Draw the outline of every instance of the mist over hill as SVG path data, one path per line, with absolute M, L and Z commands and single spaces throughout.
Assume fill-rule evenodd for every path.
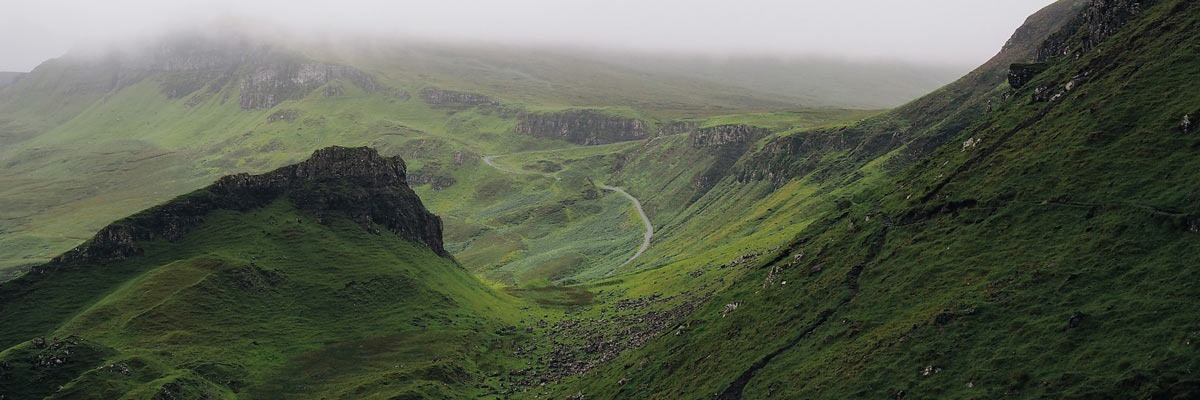
M 1026 17 L 989 59 L 968 72 L 909 63 L 778 56 L 739 57 L 489 42 L 409 41 L 264 33 L 192 31 L 82 50 L 45 62 L 0 89 L 0 379 L 0 398 L 157 398 L 600 399 L 939 398 L 1190 399 L 1200 397 L 1200 318 L 1196 255 L 1200 250 L 1200 3 L 1192 0 L 1060 0 Z M 924 9 L 907 3 L 892 15 L 863 15 L 863 20 L 886 21 Z

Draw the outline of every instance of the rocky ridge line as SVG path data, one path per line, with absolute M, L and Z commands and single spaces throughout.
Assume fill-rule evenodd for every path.
M 206 215 L 218 209 L 243 211 L 265 206 L 285 195 L 297 209 L 313 212 L 319 222 L 326 223 L 331 216 L 340 215 L 355 221 L 369 231 L 379 233 L 376 226 L 386 229 L 404 238 L 428 247 L 440 256 L 450 257 L 442 243 L 442 223 L 440 218 L 428 211 L 407 183 L 405 162 L 398 157 L 382 157 L 372 148 L 329 147 L 316 151 L 308 160 L 259 175 L 243 173 L 222 177 L 212 185 L 113 223 L 101 229 L 91 240 L 53 259 L 49 265 L 109 262 L 143 254 L 140 243 L 160 239 L 175 242 L 204 222 Z

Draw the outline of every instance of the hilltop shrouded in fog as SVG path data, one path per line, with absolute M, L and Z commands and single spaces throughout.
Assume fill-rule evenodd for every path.
M 715 0 L 691 1 L 556 1 L 538 0 L 449 2 L 425 0 L 413 1 L 352 0 L 333 3 L 273 0 L 253 1 L 185 1 L 121 0 L 100 2 L 71 0 L 50 2 L 27 2 L 0 14 L 0 70 L 27 71 L 48 58 L 57 57 L 70 49 L 155 36 L 182 27 L 222 30 L 220 22 L 232 20 L 282 29 L 290 36 L 332 37 L 358 35 L 425 40 L 497 43 L 690 54 L 846 57 L 859 60 L 889 59 L 908 63 L 957 66 L 960 73 L 987 59 L 1026 15 L 1051 2 L 1047 0 L 994 1 L 990 0 L 943 0 L 915 2 L 872 0 L 838 1 L 756 1 L 733 3 Z
M 641 1 L 620 0 L 467 2 L 114 0 L 102 3 L 32 2 L 0 9 L 0 70 L 0 100 L 0 399 L 723 399 L 1200 399 L 1197 255 L 1200 251 L 1200 0 L 1055 0 L 1051 0 Z

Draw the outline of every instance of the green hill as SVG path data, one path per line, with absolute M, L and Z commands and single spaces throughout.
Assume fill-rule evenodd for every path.
M 1123 2 L 1094 1 L 1022 56 L 1002 61 L 1045 63 L 1044 71 L 1017 89 L 994 77 L 995 89 L 980 83 L 992 105 L 938 122 L 898 131 L 918 134 L 893 150 L 872 145 L 873 129 L 925 104 L 979 104 L 946 100 L 962 82 L 893 112 L 843 129 L 806 132 L 791 149 L 767 143 L 762 151 L 742 159 L 741 190 L 748 190 L 758 181 L 774 181 L 787 191 L 797 178 L 837 187 L 793 240 L 742 267 L 744 277 L 678 325 L 678 334 L 666 335 L 567 385 L 560 394 L 586 393 L 589 398 L 997 398 L 1192 398 L 1198 394 L 1195 314 L 1188 305 L 1200 296 L 1193 279 L 1197 246 L 1194 151 L 1200 142 L 1182 120 L 1200 109 L 1194 78 L 1200 12 L 1193 1 Z M 942 145 L 912 154 L 914 145 L 936 139 Z
M 798 108 L 788 99 L 721 85 L 708 67 L 620 61 L 582 65 L 572 56 L 538 51 L 393 46 L 372 56 L 356 48 L 183 47 L 185 56 L 135 60 L 206 60 L 197 64 L 73 64 L 67 59 L 48 63 L 0 93 L 2 140 L 0 258 L 33 268 L 0 286 L 1 385 L 14 397 L 169 396 L 332 398 L 1001 398 L 1194 398 L 1199 396 L 1195 267 L 1200 238 L 1196 115 L 1200 114 L 1200 5 L 1191 0 L 1062 0 L 1029 17 L 991 61 L 941 89 L 889 111 Z M 262 172 L 304 159 L 315 147 L 366 144 L 407 163 L 363 149 L 320 150 L 308 161 L 261 175 L 217 176 L 240 171 Z M 627 198 L 605 187 L 620 187 L 639 201 L 654 228 L 649 248 L 636 259 L 645 225 Z M 190 192 L 113 224 L 111 220 Z M 100 233 L 73 251 L 81 233 Z
M 721 84 L 699 82 L 680 76 L 645 73 L 575 55 L 533 49 L 452 47 L 412 44 L 349 45 L 277 44 L 261 39 L 185 36 L 164 38 L 157 46 L 103 56 L 70 55 L 46 62 L 0 93 L 0 246 L 0 274 L 42 262 L 79 243 L 108 222 L 198 188 L 223 175 L 244 171 L 262 172 L 301 160 L 315 149 L 331 145 L 372 146 L 393 155 L 401 151 L 421 177 L 419 185 L 438 177 L 440 190 L 452 175 L 465 182 L 482 155 L 585 144 L 537 135 L 545 130 L 518 133 L 519 127 L 583 121 L 600 114 L 620 129 L 605 131 L 604 143 L 656 135 L 658 126 L 681 116 L 700 118 L 751 110 L 794 110 L 800 101 Z M 589 127 L 582 123 L 571 130 L 581 133 Z M 861 112 L 845 111 L 847 120 Z
M 328 148 L 303 163 L 258 176 L 240 175 L 226 177 L 209 187 L 114 223 L 87 243 L 20 278 L 0 285 L 0 313 L 3 317 L 0 392 L 8 398 L 200 398 L 320 396 L 371 398 L 417 397 L 458 398 L 472 391 L 479 371 L 505 362 L 477 352 L 522 315 L 513 298 L 483 285 L 443 252 L 440 221 L 426 211 L 405 182 L 405 164 L 397 158 L 385 159 L 366 149 Z

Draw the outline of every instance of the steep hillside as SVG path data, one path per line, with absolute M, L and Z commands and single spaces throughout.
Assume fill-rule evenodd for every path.
M 892 123 L 919 106 L 942 118 L 936 126 L 912 123 L 910 141 L 899 146 L 871 146 L 871 120 L 847 128 L 837 141 L 824 138 L 837 130 L 803 132 L 787 146 L 767 143 L 762 152 L 779 156 L 772 159 L 743 158 L 742 191 L 770 182 L 775 194 L 797 187 L 797 177 L 839 184 L 795 237 L 758 257 L 711 271 L 739 270 L 745 274 L 665 335 L 557 389 L 563 395 L 583 394 L 588 398 L 1194 398 L 1200 391 L 1197 369 L 1198 315 L 1190 305 L 1200 298 L 1193 256 L 1199 248 L 1195 153 L 1200 144 L 1190 120 L 1200 108 L 1195 71 L 1200 71 L 1200 11 L 1193 0 L 1132 1 L 1094 0 L 1042 31 L 1036 44 L 1012 42 L 995 64 L 967 77 L 982 92 L 959 91 L 953 86 L 875 120 Z M 1035 62 L 1045 63 L 1022 85 L 1006 84 L 1008 63 L 1019 73 Z M 667 266 L 651 276 L 665 280 L 689 270 Z M 1071 4 L 1059 3 L 1030 20 L 1035 21 Z M 847 181 L 843 171 L 866 171 Z
M 262 175 L 229 175 L 211 186 L 114 223 L 85 244 L 22 277 L 0 285 L 0 314 L 5 322 L 0 339 L 0 395 L 9 398 L 227 398 L 253 396 L 392 398 L 397 397 L 462 398 L 482 379 L 481 369 L 502 367 L 507 361 L 480 350 L 520 317 L 517 300 L 486 287 L 444 253 L 439 219 L 426 211 L 406 183 L 404 162 L 397 158 L 381 158 L 371 149 L 334 148 L 319 150 L 309 160 Z
M 748 254 L 784 245 L 834 204 L 866 202 L 853 194 L 862 187 L 886 183 L 989 112 L 989 105 L 1003 100 L 1010 63 L 1035 59 L 1042 43 L 1069 23 L 1084 6 L 1082 1 L 1060 1 L 1031 16 L 994 58 L 956 82 L 901 107 L 851 123 L 773 127 L 766 120 L 722 118 L 685 130 L 686 137 L 658 141 L 630 153 L 611 180 L 648 202 L 650 213 L 661 233 L 645 259 L 629 267 L 634 271 L 683 263 L 693 268 L 710 268 Z M 771 134 L 729 135 L 722 132 L 751 132 L 752 128 L 772 130 Z M 705 251 L 693 251 L 699 243 Z

